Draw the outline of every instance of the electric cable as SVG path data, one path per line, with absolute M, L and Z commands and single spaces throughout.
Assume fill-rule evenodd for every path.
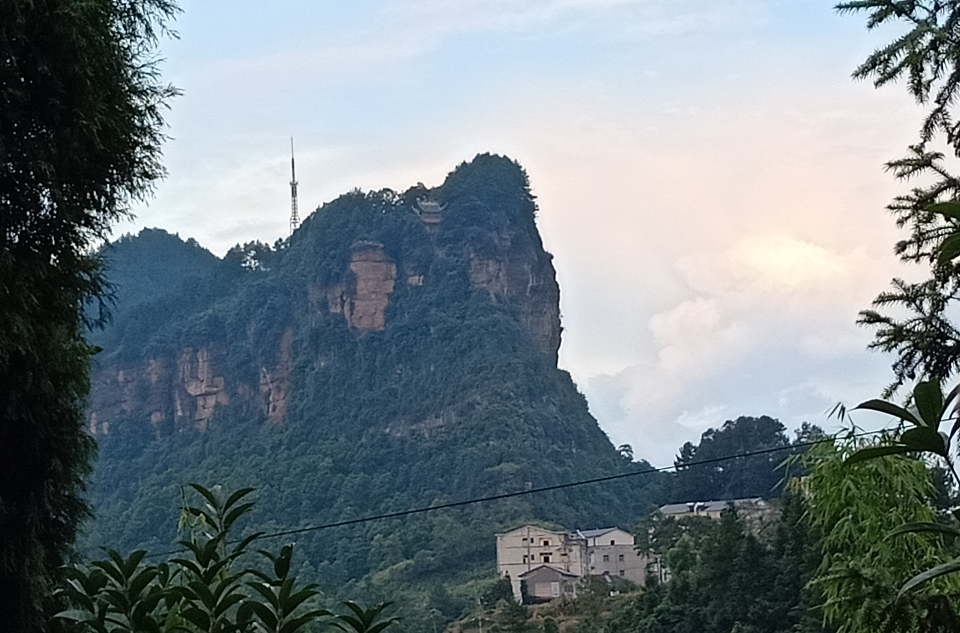
M 471 499 L 352 519 L 259 535 L 256 540 L 275 538 L 365 523 L 379 520 L 402 517 L 516 497 L 629 478 L 677 469 L 677 465 L 671 465 L 583 480 Z M 809 447 L 834 440 L 834 436 L 828 436 L 821 439 L 750 451 L 744 453 L 701 460 L 682 465 L 681 469 L 712 464 L 727 461 Z M 163 557 L 188 551 L 185 547 L 172 551 L 148 555 L 152 557 Z M 876 434 L 883 431 L 870 431 L 851 434 L 850 437 L 861 437 Z

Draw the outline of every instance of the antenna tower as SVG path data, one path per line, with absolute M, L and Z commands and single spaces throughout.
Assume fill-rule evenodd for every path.
M 300 221 L 298 213 L 298 204 L 297 187 L 298 183 L 295 176 L 295 170 L 294 147 L 293 137 L 291 137 L 291 169 L 292 179 L 290 183 L 291 187 L 291 202 L 290 235 L 300 226 Z

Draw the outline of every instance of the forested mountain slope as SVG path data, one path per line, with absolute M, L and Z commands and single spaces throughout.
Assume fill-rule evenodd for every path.
M 536 206 L 524 171 L 510 159 L 484 154 L 454 170 L 439 188 L 347 193 L 308 216 L 288 241 L 238 246 L 220 260 L 190 241 L 153 229 L 120 240 L 104 250 L 116 291 L 115 319 L 93 338 L 99 347 L 88 416 L 101 450 L 90 494 L 98 515 L 88 529 L 88 544 L 167 551 L 175 541 L 180 486 L 188 482 L 257 487 L 259 498 L 249 530 L 278 531 L 545 486 L 647 468 L 619 455 L 596 423 L 568 374 L 555 366 L 560 339 L 559 292 L 550 255 L 544 251 L 535 223 Z M 333 595 L 346 590 L 386 594 L 400 585 L 453 617 L 471 596 L 447 596 L 441 586 L 460 586 L 471 577 L 493 576 L 494 533 L 533 519 L 572 528 L 618 525 L 629 529 L 651 502 L 658 479 L 646 474 L 615 483 L 591 485 L 407 517 L 300 534 L 296 537 L 301 565 Z

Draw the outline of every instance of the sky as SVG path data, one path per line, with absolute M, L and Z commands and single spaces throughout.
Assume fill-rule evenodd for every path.
M 861 60 L 896 34 L 887 28 L 869 32 L 861 15 L 839 15 L 829 3 L 799 0 L 278 0 L 180 0 L 182 12 L 170 26 L 179 37 L 161 40 L 162 77 L 183 91 L 170 105 L 164 163 L 169 175 L 114 236 L 153 226 L 193 238 L 220 256 L 234 244 L 254 240 L 272 242 L 288 234 L 290 136 L 295 136 L 301 217 L 352 188 L 404 190 L 418 181 L 436 187 L 456 165 L 486 151 L 509 156 L 524 165 L 539 203 L 538 226 L 557 269 L 564 331 L 559 365 L 570 372 L 614 445 L 631 444 L 636 456 L 661 467 L 671 463 L 681 445 L 737 416 L 772 415 L 793 430 L 805 421 L 836 431 L 839 423 L 825 413 L 838 402 L 850 406 L 877 395 L 891 380 L 891 357 L 866 350 L 873 333 L 856 325 L 857 314 L 896 277 L 922 274 L 897 262 L 891 251 L 899 235 L 884 206 L 906 188 L 882 168 L 916 141 L 923 112 L 899 85 L 878 89 L 849 77 Z M 863 416 L 853 421 L 871 429 L 886 421 Z

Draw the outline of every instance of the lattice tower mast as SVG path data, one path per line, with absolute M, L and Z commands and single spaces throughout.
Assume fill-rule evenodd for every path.
M 291 187 L 291 204 L 290 231 L 290 235 L 299 227 L 300 223 L 298 212 L 298 202 L 297 187 L 298 183 L 295 176 L 295 169 L 294 146 L 293 137 L 291 137 L 291 167 L 292 179 L 290 183 Z

